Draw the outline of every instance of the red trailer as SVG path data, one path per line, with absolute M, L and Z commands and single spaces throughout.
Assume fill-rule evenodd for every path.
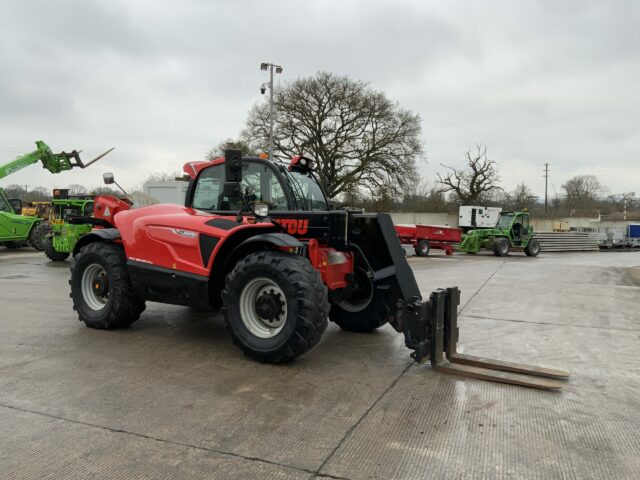
M 446 255 L 452 255 L 455 249 L 455 245 L 460 243 L 462 231 L 458 228 L 437 226 L 421 225 L 396 225 L 395 229 L 399 239 L 402 244 L 411 244 L 414 248 L 416 255 L 421 256 L 427 256 L 431 248 L 435 248 L 445 250 Z

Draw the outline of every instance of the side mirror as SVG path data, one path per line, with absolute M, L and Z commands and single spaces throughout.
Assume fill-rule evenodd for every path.
M 243 165 L 242 160 L 242 153 L 240 150 L 232 149 L 227 149 L 225 152 L 225 182 L 223 188 L 223 194 L 225 197 L 238 199 L 242 197 L 241 185 Z
M 242 181 L 242 171 L 243 167 L 242 162 L 242 155 L 241 150 L 229 149 L 225 151 L 225 182 L 231 182 L 238 183 Z
M 104 173 L 103 176 L 103 180 L 106 185 L 109 185 L 114 184 L 123 192 L 125 196 L 128 196 L 127 192 L 116 182 L 113 173 Z
M 20 215 L 22 214 L 22 211 L 23 205 L 21 200 L 17 198 L 12 198 L 14 199 L 8 199 L 9 202 L 15 214 Z

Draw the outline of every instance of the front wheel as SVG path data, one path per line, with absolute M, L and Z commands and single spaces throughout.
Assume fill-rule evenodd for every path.
M 226 279 L 222 295 L 224 319 L 234 342 L 248 356 L 265 363 L 278 363 L 288 361 L 306 352 L 316 345 L 327 327 L 328 305 L 327 289 L 318 273 L 307 259 L 300 256 L 274 251 L 261 251 L 249 255 L 238 262 Z
M 125 327 L 136 321 L 145 308 L 145 303 L 134 294 L 126 265 L 126 259 L 123 249 L 114 244 L 103 242 L 95 242 L 82 247 L 71 267 L 71 297 L 73 301 L 73 307 L 87 327 L 101 329 L 112 329 Z
M 43 221 L 39 221 L 36 225 L 33 226 L 29 235 L 29 244 L 34 248 L 40 251 L 45 250 L 49 239 L 49 235 L 51 231 L 51 225 L 47 222 Z
M 47 237 L 44 241 L 44 253 L 50 260 L 55 261 L 64 261 L 69 257 L 70 253 L 68 252 L 60 252 L 56 251 L 53 245 L 53 237 Z
M 493 247 L 494 255 L 502 257 L 508 255 L 510 248 L 509 242 L 505 237 L 500 237 L 495 240 Z
M 525 248 L 525 254 L 528 256 L 535 257 L 539 254 L 541 249 L 539 241 L 535 238 L 531 238 Z
M 393 312 L 392 307 L 384 291 L 377 291 L 373 282 L 364 269 L 357 267 L 354 274 L 351 293 L 343 298 L 339 303 L 332 305 L 330 315 L 330 319 L 342 329 L 347 331 L 365 333 L 371 332 L 387 323 Z

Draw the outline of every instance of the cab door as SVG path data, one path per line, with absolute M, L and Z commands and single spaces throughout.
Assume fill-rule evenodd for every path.
M 4 196 L 5 195 L 0 194 L 0 241 L 16 240 L 25 239 L 28 235 L 30 229 L 34 221 L 30 217 L 26 217 L 14 214 L 11 206 Z
M 513 240 L 515 244 L 520 244 L 526 235 L 525 232 L 529 229 L 528 220 L 528 215 L 518 214 L 515 218 L 512 224 L 511 230 Z

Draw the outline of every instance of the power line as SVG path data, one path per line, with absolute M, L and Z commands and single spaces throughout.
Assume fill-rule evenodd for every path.
M 549 164 L 545 163 L 544 177 L 545 179 L 545 186 L 544 207 L 544 216 L 547 217 L 548 207 L 548 182 L 549 168 L 548 170 Z

